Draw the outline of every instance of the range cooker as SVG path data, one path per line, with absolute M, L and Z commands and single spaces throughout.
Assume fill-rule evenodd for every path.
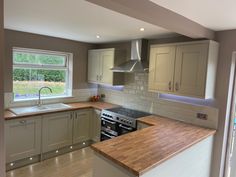
M 149 113 L 139 111 L 126 108 L 122 107 L 114 107 L 116 108 L 106 109 L 102 110 L 101 117 L 101 141 L 102 141 L 116 137 L 133 131 L 137 130 L 137 120 L 138 118 L 150 115 Z

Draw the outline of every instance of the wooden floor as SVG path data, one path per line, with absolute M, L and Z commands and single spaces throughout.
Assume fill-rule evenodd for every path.
M 64 155 L 49 159 L 42 162 L 31 165 L 14 170 L 7 172 L 7 177 L 92 177 L 92 164 L 93 152 L 91 148 L 87 147 Z

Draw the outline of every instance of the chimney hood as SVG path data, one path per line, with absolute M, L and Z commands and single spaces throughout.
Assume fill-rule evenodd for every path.
M 147 58 L 148 45 L 148 41 L 145 39 L 137 39 L 139 40 L 135 40 L 131 41 L 131 59 L 119 65 L 112 68 L 110 69 L 114 72 L 126 72 L 130 73 L 139 72 L 148 72 L 148 68 L 149 66 Z

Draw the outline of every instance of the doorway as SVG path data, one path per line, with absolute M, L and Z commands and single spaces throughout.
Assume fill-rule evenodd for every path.
M 234 78 L 233 77 L 232 90 L 232 95 L 231 104 L 230 117 L 228 127 L 228 133 L 227 146 L 225 164 L 225 168 L 224 177 L 236 177 L 236 70 L 236 52 L 234 52 L 233 55 L 232 64 L 233 72 L 232 74 Z

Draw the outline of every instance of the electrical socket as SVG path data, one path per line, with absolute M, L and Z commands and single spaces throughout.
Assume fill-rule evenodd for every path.
M 203 120 L 207 120 L 208 119 L 208 115 L 203 113 L 197 113 L 197 118 Z
M 106 97 L 105 94 L 101 94 L 101 98 L 105 98 Z

